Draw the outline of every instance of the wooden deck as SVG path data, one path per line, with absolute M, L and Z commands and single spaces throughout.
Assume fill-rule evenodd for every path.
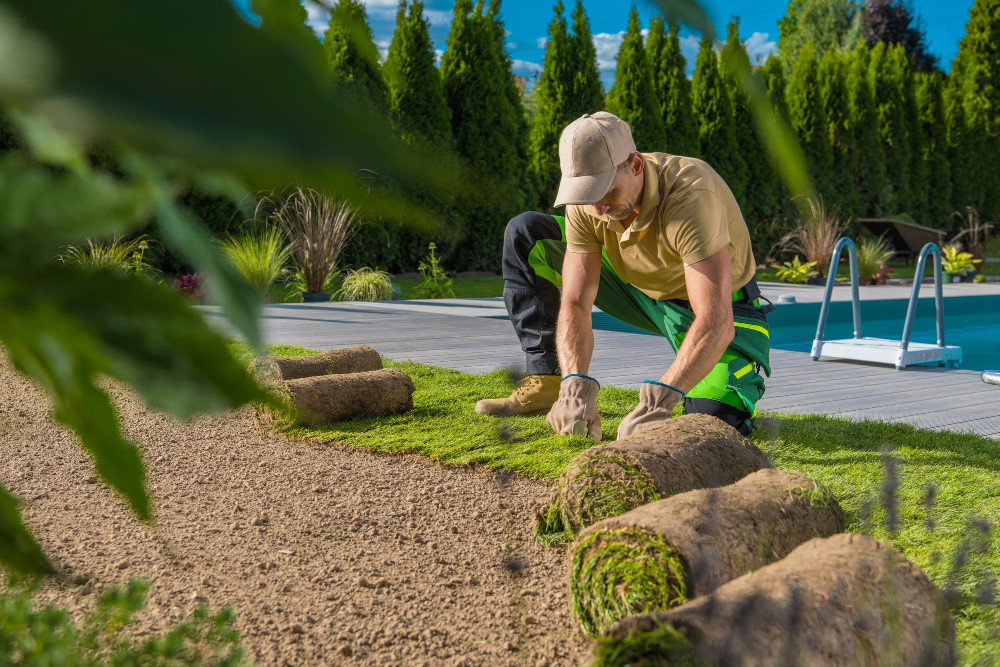
M 300 344 L 318 350 L 363 343 L 392 358 L 411 360 L 471 372 L 485 372 L 501 367 L 524 368 L 524 357 L 506 314 L 501 298 L 364 303 L 342 302 L 323 304 L 277 304 L 264 307 L 263 330 L 267 342 Z M 969 432 L 1000 438 L 1000 387 L 982 384 L 979 371 L 930 367 L 912 367 L 900 372 L 888 366 L 836 360 L 812 361 L 806 353 L 772 350 L 773 376 L 767 380 L 767 392 L 757 407 L 764 410 L 835 415 L 853 419 L 873 419 L 906 423 L 925 428 Z M 604 384 L 636 387 L 642 380 L 658 377 L 673 359 L 674 354 L 664 339 L 654 336 L 599 330 L 595 332 L 595 350 L 590 372 Z M 232 331 L 214 308 L 205 307 L 206 315 L 226 332 Z

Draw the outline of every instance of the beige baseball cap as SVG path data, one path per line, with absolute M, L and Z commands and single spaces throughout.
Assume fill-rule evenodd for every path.
M 600 111 L 593 114 L 586 114 L 569 124 L 562 132 L 559 143 L 560 166 L 562 175 L 554 206 L 558 207 L 567 204 L 591 204 L 603 198 L 611 187 L 617 165 L 625 161 L 636 149 L 629 125 L 618 117 L 606 111 Z

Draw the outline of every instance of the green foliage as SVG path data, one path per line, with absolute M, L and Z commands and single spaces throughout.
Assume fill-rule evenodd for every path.
M 328 27 L 324 36 L 323 45 L 327 55 L 334 84 L 338 92 L 362 103 L 369 113 L 385 114 L 388 110 L 388 89 L 379 64 L 378 53 L 367 18 L 365 7 L 359 0 L 339 0 L 331 11 Z
M 281 274 L 292 253 L 292 248 L 287 242 L 284 232 L 276 227 L 270 227 L 259 233 L 245 233 L 237 236 L 229 235 L 218 241 L 223 254 L 240 276 L 262 296 L 266 294 L 269 288 Z
M 454 298 L 455 294 L 452 288 L 453 281 L 441 267 L 440 258 L 435 255 L 435 245 L 432 241 L 428 246 L 429 254 L 418 266 L 418 270 L 421 274 L 423 280 L 416 288 L 417 294 L 424 298 Z
M 125 274 L 145 274 L 153 272 L 153 268 L 144 256 L 149 247 L 149 242 L 144 234 L 126 241 L 121 234 L 115 234 L 110 241 L 95 241 L 87 238 L 87 247 L 68 245 L 59 252 L 58 257 L 64 263 L 84 268 L 113 270 Z
M 679 23 L 671 21 L 667 33 L 662 16 L 654 16 L 651 20 L 646 49 L 651 68 L 654 91 L 659 102 L 666 138 L 665 151 L 673 154 L 698 157 L 701 149 L 691 96 L 691 84 L 686 75 L 686 61 L 680 49 Z
M 336 299 L 352 301 L 379 301 L 392 299 L 394 295 L 390 274 L 384 271 L 366 267 L 348 271 L 342 282 L 341 286 L 334 296 Z
M 745 193 L 738 189 L 745 184 L 741 177 L 746 167 L 736 142 L 731 101 L 721 76 L 717 57 L 712 44 L 708 39 L 702 39 L 695 66 L 692 89 L 695 115 L 698 121 L 701 146 L 700 154 L 730 185 L 739 200 Z
M 980 263 L 982 260 L 974 258 L 972 253 L 959 250 L 958 246 L 950 245 L 941 249 L 941 261 L 942 267 L 945 272 L 956 274 L 963 273 L 975 267 L 975 264 Z
M 869 71 L 869 56 L 867 47 L 859 40 L 850 54 L 846 78 L 847 109 L 846 134 L 853 138 L 853 151 L 857 164 L 852 183 L 858 199 L 856 211 L 863 216 L 872 217 L 882 216 L 889 206 L 886 168 L 879 135 L 875 101 Z
M 307 23 L 308 13 L 300 0 L 251 0 L 250 9 L 261 18 L 261 29 L 269 32 L 286 41 L 316 68 L 325 70 L 327 66 L 327 57 L 321 44 L 312 29 Z
M 924 170 L 928 177 L 927 217 L 929 226 L 940 227 L 945 223 L 951 211 L 952 195 L 952 176 L 949 151 L 943 92 L 944 77 L 938 73 L 917 73 L 916 101 L 919 121 L 922 131 L 923 142 L 920 153 Z
M 571 93 L 567 103 L 567 115 L 574 119 L 586 113 L 591 113 L 603 109 L 605 96 L 598 69 L 596 51 L 588 19 L 581 0 L 577 0 L 572 15 L 572 32 L 568 38 L 570 53 L 572 57 L 570 70 L 571 76 Z
M 784 15 L 779 20 L 778 53 L 786 68 L 786 74 L 790 77 L 804 47 L 811 42 L 817 58 L 821 58 L 829 51 L 852 47 L 863 34 L 863 17 L 862 4 L 856 0 L 790 0 Z
M 902 101 L 906 135 L 906 141 L 909 158 L 908 204 L 905 209 L 913 219 L 926 224 L 929 190 L 927 166 L 924 160 L 924 145 L 923 126 L 920 119 L 916 94 L 915 70 L 909 56 L 903 47 L 897 46 L 892 51 L 892 61 L 895 78 L 899 79 L 903 94 Z
M 799 255 L 795 255 L 791 261 L 786 261 L 779 265 L 772 266 L 777 270 L 776 278 L 784 282 L 799 284 L 805 284 L 809 278 L 815 277 L 818 273 L 814 268 L 818 262 L 814 261 L 801 262 Z
M 577 55 L 572 52 L 561 0 L 557 0 L 554 9 L 555 14 L 549 24 L 543 67 L 533 92 L 537 95 L 536 114 L 531 123 L 529 139 L 532 172 L 538 182 L 540 195 L 539 207 L 548 208 L 554 200 L 560 177 L 558 142 L 563 129 L 579 116 L 574 116 L 571 101 L 574 79 L 573 64 Z
M 744 91 L 739 75 L 739 69 L 750 69 L 749 58 L 738 34 L 739 22 L 734 18 L 728 25 L 726 41 L 721 62 L 721 72 L 733 106 L 734 132 L 741 157 L 746 165 L 743 171 L 743 184 L 727 181 L 734 194 L 742 188 L 743 196 L 738 201 L 753 238 L 757 228 L 778 215 L 780 210 L 778 177 L 772 168 L 765 149 L 760 139 L 748 94 Z
M 818 63 L 815 50 L 811 43 L 806 43 L 800 51 L 789 81 L 786 94 L 791 124 L 805 153 L 809 168 L 809 174 L 817 190 L 821 196 L 835 200 L 835 193 L 831 192 L 829 177 L 832 159 L 828 124 L 822 100 Z
M 858 216 L 861 203 L 854 183 L 861 164 L 861 156 L 856 149 L 854 132 L 856 123 L 850 116 L 847 82 L 848 57 L 839 51 L 830 49 L 823 55 L 819 67 L 820 93 L 828 128 L 828 135 L 831 152 L 830 174 L 828 179 L 830 196 L 839 204 L 839 208 L 849 216 Z
M 665 151 L 666 140 L 659 102 L 653 85 L 651 68 L 644 49 L 637 9 L 633 4 L 630 15 L 627 30 L 617 56 L 617 68 L 614 83 L 608 92 L 606 109 L 619 117 L 630 125 L 636 146 L 641 151 Z
M 857 249 L 857 260 L 860 284 L 875 284 L 883 268 L 894 255 L 894 251 L 888 240 L 883 235 L 875 239 L 862 242 Z
M 499 18 L 499 4 L 493 0 L 487 10 L 481 3 L 474 9 L 471 0 L 456 0 L 453 19 L 441 65 L 445 96 L 452 113 L 452 126 L 457 152 L 473 184 L 456 202 L 468 243 L 459 243 L 453 260 L 465 269 L 495 270 L 499 263 L 502 247 L 503 230 L 508 220 L 525 209 L 530 198 L 530 185 L 525 178 L 527 166 L 527 126 L 511 70 L 511 62 L 503 46 L 504 30 Z
M 906 124 L 905 107 L 905 89 L 906 81 L 903 77 L 904 72 L 896 67 L 891 51 L 881 41 L 870 51 L 869 77 L 875 103 L 875 125 L 882 148 L 887 178 L 885 208 L 881 211 L 906 211 L 911 201 L 908 183 L 910 178 L 911 156 Z
M 247 664 L 234 623 L 235 615 L 228 607 L 211 614 L 203 601 L 191 615 L 162 634 L 140 635 L 134 631 L 135 615 L 145 607 L 148 584 L 140 579 L 131 579 L 125 587 L 111 587 L 100 595 L 93 610 L 79 627 L 72 619 L 68 609 L 52 605 L 36 607 L 32 588 L 20 586 L 0 597 L 0 651 L 6 664 L 84 666 L 101 664 L 118 665 L 156 665 L 171 666 L 212 664 L 221 667 Z

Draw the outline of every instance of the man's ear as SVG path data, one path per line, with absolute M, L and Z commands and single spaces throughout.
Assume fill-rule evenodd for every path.
M 643 159 L 641 153 L 635 152 L 630 159 L 630 170 L 633 176 L 638 176 L 642 172 L 643 166 Z

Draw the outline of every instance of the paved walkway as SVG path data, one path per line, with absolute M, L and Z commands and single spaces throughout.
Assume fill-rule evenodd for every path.
M 321 350 L 364 342 L 391 358 L 416 361 L 476 373 L 503 367 L 525 368 L 523 356 L 500 298 L 463 299 L 364 303 L 344 302 L 321 304 L 275 304 L 264 307 L 263 328 L 267 342 L 297 344 Z M 939 430 L 967 431 L 1000 438 L 1000 387 L 982 384 L 979 371 L 930 367 L 912 367 L 900 372 L 889 366 L 825 359 L 814 363 L 806 353 L 772 350 L 773 374 L 758 408 L 782 412 L 821 413 L 856 419 L 877 419 Z M 664 339 L 656 336 L 597 330 L 591 372 L 603 384 L 636 387 L 642 380 L 658 377 L 673 359 L 674 354 Z M 762 285 L 763 293 L 773 299 L 794 289 L 799 302 L 814 300 L 817 289 L 783 285 Z M 230 332 L 221 316 L 210 318 Z M 948 291 L 964 289 L 965 285 L 949 285 Z M 209 315 L 218 315 L 213 308 L 205 309 Z

